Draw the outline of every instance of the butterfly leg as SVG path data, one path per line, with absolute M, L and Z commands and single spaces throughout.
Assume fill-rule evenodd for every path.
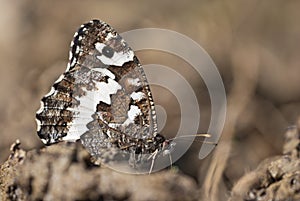
M 152 158 L 152 160 L 149 172 L 148 174 L 151 174 L 153 169 L 155 160 L 158 153 L 158 149 L 156 149 L 155 152 L 154 152 L 149 156 L 148 160 Z
M 136 154 L 133 152 L 131 152 L 130 155 L 129 163 L 131 167 L 136 168 L 137 168 L 137 163 L 138 159 L 136 158 Z

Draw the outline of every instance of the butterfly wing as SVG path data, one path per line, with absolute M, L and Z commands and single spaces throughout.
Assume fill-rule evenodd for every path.
M 151 138 L 157 134 L 157 125 L 154 104 L 148 83 L 143 70 L 137 58 L 132 50 L 115 30 L 105 23 L 97 20 L 94 20 L 81 26 L 79 30 L 75 33 L 74 38 L 71 44 L 70 57 L 67 69 L 53 85 L 50 92 L 41 100 L 41 106 L 36 115 L 37 127 L 38 135 L 45 144 L 50 144 L 62 141 L 75 141 L 79 139 L 83 136 L 94 135 L 90 137 L 83 138 L 83 144 L 92 149 L 98 150 L 102 148 L 110 147 L 113 139 L 118 139 L 123 133 L 132 138 L 143 139 Z

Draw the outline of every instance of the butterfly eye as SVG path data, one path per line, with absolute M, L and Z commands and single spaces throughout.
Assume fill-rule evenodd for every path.
M 102 53 L 103 55 L 109 58 L 112 58 L 114 54 L 114 50 L 109 46 L 105 46 L 104 48 L 103 46 Z

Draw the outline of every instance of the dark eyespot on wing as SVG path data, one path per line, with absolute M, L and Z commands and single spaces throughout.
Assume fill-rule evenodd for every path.
M 109 46 L 105 46 L 102 50 L 102 54 L 107 57 L 110 58 L 112 58 L 114 54 L 114 50 Z

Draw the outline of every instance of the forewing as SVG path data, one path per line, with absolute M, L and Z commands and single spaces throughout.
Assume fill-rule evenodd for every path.
M 114 139 L 118 139 L 123 134 L 133 138 L 143 139 L 155 136 L 157 132 L 157 126 L 154 105 L 150 89 L 143 70 L 138 60 L 131 49 L 118 33 L 105 23 L 97 20 L 93 20 L 88 23 L 81 26 L 79 30 L 75 33 L 73 42 L 71 43 L 70 58 L 67 69 L 55 83 L 48 94 L 41 100 L 41 108 L 37 111 L 36 118 L 38 126 L 38 135 L 46 145 L 64 140 L 69 141 L 76 141 L 84 134 L 94 134 L 97 138 L 98 148 L 107 148 Z M 91 142 L 85 142 L 90 146 L 96 146 Z

